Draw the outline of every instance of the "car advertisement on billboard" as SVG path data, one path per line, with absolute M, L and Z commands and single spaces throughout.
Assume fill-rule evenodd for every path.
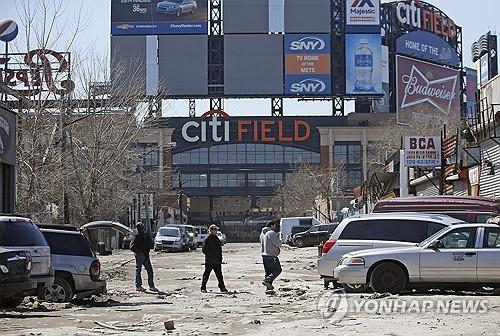
M 381 38 L 380 34 L 346 34 L 346 95 L 383 95 L 382 80 L 382 51 Z
M 455 67 L 459 67 L 460 63 L 458 55 L 454 48 L 448 44 L 445 40 L 432 33 L 423 31 L 416 31 L 405 34 L 397 39 L 396 46 L 397 53 L 415 57 L 417 58 Z
M 432 123 L 436 125 L 441 125 L 455 119 L 460 118 L 460 107 L 461 103 L 460 94 L 460 72 L 443 66 L 436 65 L 402 56 L 397 56 L 396 65 L 396 69 L 397 83 L 396 81 L 398 123 L 408 124 L 415 120 L 415 121 Z
M 331 60 L 330 52 L 331 46 L 329 34 L 306 34 L 289 34 L 285 36 L 285 94 L 290 95 L 331 95 Z
M 111 5 L 111 31 L 112 35 L 154 35 L 177 34 L 208 34 L 208 0 L 112 0 Z
M 380 33 L 380 0 L 346 0 L 346 32 L 351 33 Z

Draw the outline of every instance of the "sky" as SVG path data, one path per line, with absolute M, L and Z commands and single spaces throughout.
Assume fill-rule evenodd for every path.
M 428 2 L 439 8 L 455 21 L 463 30 L 464 65 L 472 67 L 470 52 L 471 44 L 479 37 L 489 31 L 496 33 L 499 24 L 498 17 L 500 10 L 500 1 L 496 0 L 428 0 Z M 78 33 L 74 45 L 75 50 L 86 51 L 92 50 L 103 55 L 109 53 L 111 17 L 110 0 L 63 0 L 65 8 L 64 17 L 60 19 L 62 29 L 69 27 L 76 21 L 81 8 L 86 23 L 83 30 Z M 270 115 L 271 105 L 270 100 L 225 100 L 223 109 L 231 115 Z M 289 116 L 294 115 L 331 115 L 331 102 L 298 102 L 290 100 L 284 100 L 284 114 Z M 29 2 L 33 8 L 40 0 L 0 0 L 0 19 L 11 18 L 19 22 L 23 3 Z M 164 116 L 188 116 L 188 106 L 186 101 L 164 101 L 163 110 Z M 208 109 L 208 101 L 197 101 L 197 109 L 196 114 L 200 115 Z M 353 104 L 348 104 L 346 113 L 353 109 Z M 59 0 L 45 0 L 49 3 L 61 1 Z M 27 50 L 19 50 L 23 52 Z

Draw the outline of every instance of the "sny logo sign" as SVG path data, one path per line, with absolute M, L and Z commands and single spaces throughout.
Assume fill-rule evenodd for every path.
M 355 0 L 352 5 L 352 7 L 365 7 L 367 5 L 372 8 L 375 7 L 372 1 L 373 0 Z
M 305 79 L 297 83 L 292 84 L 291 87 L 290 91 L 294 93 L 320 93 L 325 91 L 326 89 L 326 84 L 322 81 L 318 79 L 312 78 L 308 78 L 310 79 Z
M 307 36 L 300 39 L 296 41 L 292 41 L 290 44 L 290 50 L 296 51 L 303 50 L 317 50 L 319 51 L 324 49 L 325 48 L 325 44 L 324 40 L 321 39 L 316 37 L 311 36 Z

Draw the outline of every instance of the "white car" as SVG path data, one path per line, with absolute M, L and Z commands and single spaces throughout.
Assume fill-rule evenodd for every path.
M 367 250 L 350 253 L 343 256 L 334 271 L 334 277 L 341 283 L 357 284 L 361 285 L 370 284 L 373 290 L 380 293 L 399 293 L 406 289 L 422 287 L 428 288 L 463 289 L 476 289 L 484 287 L 500 288 L 500 227 L 495 224 L 463 224 L 447 227 L 419 244 L 411 247 Z
M 202 246 L 204 241 L 208 235 L 208 229 L 204 227 L 195 227 L 195 238 L 197 246 L 200 247 Z
M 164 227 L 160 227 L 155 237 L 154 246 L 155 251 L 161 250 L 172 251 L 189 251 L 189 241 L 187 237 L 182 234 L 181 228 L 165 226 Z
M 435 233 L 446 227 L 451 225 L 464 223 L 463 221 L 444 215 L 413 213 L 381 213 L 367 215 L 355 216 L 344 219 L 335 230 L 328 241 L 323 245 L 323 255 L 318 261 L 318 271 L 325 283 L 325 287 L 328 287 L 329 283 L 335 281 L 333 272 L 341 256 L 347 253 L 362 250 L 376 248 L 414 246 L 415 243 L 419 243 Z M 348 287 L 345 290 L 358 291 L 362 291 L 365 289 L 358 286 Z

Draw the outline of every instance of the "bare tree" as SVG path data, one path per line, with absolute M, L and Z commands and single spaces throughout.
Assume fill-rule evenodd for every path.
M 279 209 L 280 216 L 300 216 L 311 210 L 317 211 L 330 222 L 334 221 L 333 211 L 337 200 L 345 195 L 346 176 L 342 165 L 338 165 L 333 167 L 322 167 L 305 163 L 297 166 L 291 176 L 277 189 L 273 200 L 273 204 L 275 208 Z M 326 205 L 326 211 L 322 211 L 321 203 Z

